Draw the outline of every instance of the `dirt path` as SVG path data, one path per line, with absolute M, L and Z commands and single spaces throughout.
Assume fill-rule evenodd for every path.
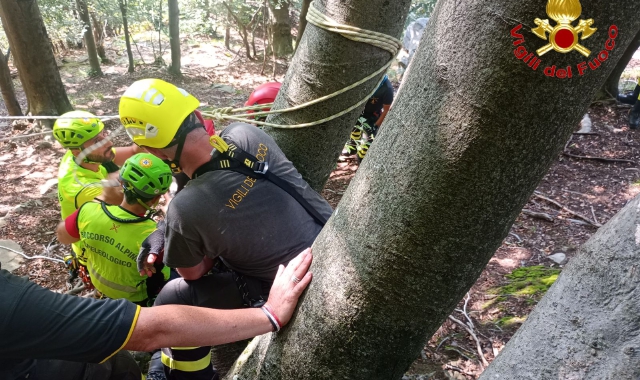
M 519 216 L 509 234 L 469 293 L 468 303 L 462 302 L 452 316 L 463 323 L 469 317 L 485 358 L 490 362 L 513 334 L 544 293 L 544 286 L 529 292 L 499 293 L 516 280 L 505 277 L 519 268 L 538 266 L 561 269 L 577 250 L 597 229 L 596 225 L 605 223 L 632 198 L 640 192 L 640 148 L 638 131 L 629 131 L 625 124 L 628 108 L 611 104 L 598 104 L 590 107 L 593 134 L 574 135 L 565 150 L 572 155 L 631 160 L 636 163 L 596 161 L 560 155 L 525 207 L 528 211 Z M 83 57 L 81 52 L 72 52 L 64 59 L 68 62 L 60 69 L 74 107 L 103 115 L 116 114 L 119 94 L 132 82 L 142 77 L 160 77 L 185 87 L 208 106 L 240 106 L 255 85 L 268 81 L 269 77 L 259 75 L 262 63 L 244 59 L 218 45 L 197 44 L 186 47 L 184 58 L 186 75 L 183 79 L 170 78 L 162 67 L 144 66 L 131 75 L 124 73 L 125 63 L 118 59 L 114 65 L 104 67 L 105 77 L 90 80 L 82 75 Z M 60 219 L 56 197 L 56 172 L 63 150 L 50 139 L 37 137 L 9 142 L 0 142 L 0 174 L 4 180 L 0 197 L 0 238 L 17 241 L 28 255 L 43 254 L 60 257 L 69 249 L 56 244 L 53 231 Z M 475 339 L 457 322 L 448 319 L 425 347 L 422 358 L 415 362 L 406 378 L 461 379 L 475 379 L 482 371 Z M 43 260 L 33 260 L 25 263 L 16 273 L 29 276 L 31 280 L 57 291 L 66 290 L 65 271 L 61 264 Z M 335 208 L 358 167 L 354 158 L 342 158 L 322 194 Z M 34 125 L 0 123 L 0 138 L 37 131 Z M 280 80 L 286 69 L 286 62 L 279 62 L 277 69 Z M 559 264 L 549 259 L 551 255 L 567 257 Z M 115 140 L 121 144 L 129 144 L 124 135 Z M 108 129 L 117 128 L 118 122 L 108 122 Z

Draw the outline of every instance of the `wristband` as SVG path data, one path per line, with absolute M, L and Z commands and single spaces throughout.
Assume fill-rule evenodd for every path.
M 261 307 L 261 309 L 265 314 L 269 320 L 273 327 L 273 332 L 277 332 L 281 329 L 281 325 L 279 320 L 278 319 L 269 307 L 265 304 L 265 305 Z

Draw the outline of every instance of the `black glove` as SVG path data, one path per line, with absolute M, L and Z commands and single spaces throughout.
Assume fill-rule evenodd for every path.
M 157 226 L 157 229 L 144 240 L 141 246 L 139 254 L 137 258 L 137 267 L 139 272 L 149 270 L 155 273 L 156 271 L 155 267 L 151 267 L 147 262 L 147 257 L 151 254 L 157 255 L 156 261 L 162 262 L 164 251 L 165 221 L 160 221 Z

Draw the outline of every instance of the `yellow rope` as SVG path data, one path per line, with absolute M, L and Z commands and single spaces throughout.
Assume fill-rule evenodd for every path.
M 334 115 L 308 123 L 285 125 L 270 123 L 253 120 L 253 117 L 290 112 L 296 111 L 327 100 L 344 93 L 359 86 L 387 70 L 402 46 L 401 41 L 393 37 L 384 34 L 339 23 L 318 11 L 312 2 L 308 10 L 307 21 L 320 28 L 340 34 L 344 37 L 354 41 L 367 43 L 387 51 L 391 53 L 392 57 L 385 65 L 373 73 L 358 81 L 333 93 L 293 107 L 274 111 L 263 111 L 230 115 L 232 113 L 263 109 L 271 107 L 272 103 L 234 109 L 230 107 L 215 109 L 210 112 L 202 112 L 203 116 L 218 120 L 229 120 L 245 122 L 277 128 L 290 129 L 308 127 L 324 123 L 339 117 L 351 111 L 365 103 L 375 92 L 384 79 L 379 81 L 376 87 L 366 97 L 350 107 Z

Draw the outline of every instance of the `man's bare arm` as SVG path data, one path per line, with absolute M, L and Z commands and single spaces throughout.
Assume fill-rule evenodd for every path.
M 201 262 L 195 266 L 187 268 L 176 268 L 177 272 L 186 280 L 197 280 L 209 271 L 213 267 L 214 261 L 208 257 L 205 256 Z
M 124 350 L 150 351 L 162 347 L 186 347 L 216 345 L 244 339 L 272 331 L 271 322 L 263 311 L 255 308 L 232 310 L 221 310 L 179 305 L 165 305 L 142 309 L 130 339 L 125 345 Z M 282 265 L 274 281 L 267 304 L 283 325 L 288 323 L 297 304 L 298 299 L 312 279 L 312 273 L 307 271 L 312 261 L 311 250 L 307 249 L 290 262 L 286 269 Z M 293 281 L 293 276 L 301 280 L 297 283 Z

